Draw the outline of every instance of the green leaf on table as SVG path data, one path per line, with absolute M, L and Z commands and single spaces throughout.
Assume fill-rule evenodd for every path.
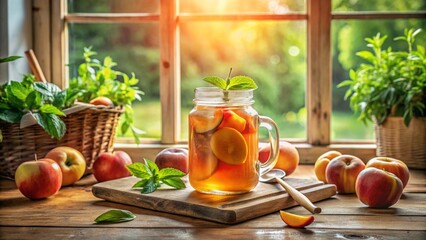
M 173 168 L 164 168 L 160 170 L 158 174 L 159 178 L 162 179 L 172 178 L 179 177 L 179 178 L 185 176 L 185 173 L 177 169 Z
M 97 223 L 107 222 L 111 223 L 115 223 L 122 222 L 130 221 L 136 218 L 136 217 L 132 212 L 125 210 L 123 210 L 114 209 L 106 212 L 97 217 L 94 221 Z
M 152 177 L 146 182 L 144 187 L 142 188 L 141 193 L 146 194 L 154 192 L 159 187 L 159 183 L 156 182 L 158 181 L 156 181 L 154 176 Z
M 153 162 L 145 158 L 145 164 L 139 163 L 141 162 L 136 162 L 126 166 L 129 171 L 132 175 L 141 179 L 131 187 L 140 189 L 141 193 L 146 194 L 151 193 L 157 190 L 161 185 L 163 183 L 177 189 L 181 189 L 186 187 L 185 183 L 179 178 L 185 176 L 185 173 L 177 169 L 171 168 L 164 168 L 160 170 L 157 165 Z
M 139 181 L 132 186 L 132 188 L 144 188 L 147 183 L 149 179 L 143 179 Z
M 146 165 L 147 165 L 149 170 L 152 175 L 157 175 L 159 171 L 159 169 L 157 165 L 152 161 L 148 159 L 145 159 Z
M 132 175 L 139 178 L 146 179 L 150 178 L 153 175 L 149 172 L 148 167 L 148 166 L 139 162 L 136 162 L 131 164 L 126 166 L 126 167 Z
M 186 188 L 186 186 L 185 184 L 180 178 L 176 177 L 171 177 L 173 178 L 168 178 L 162 179 L 162 182 L 168 185 L 177 189 L 181 189 Z

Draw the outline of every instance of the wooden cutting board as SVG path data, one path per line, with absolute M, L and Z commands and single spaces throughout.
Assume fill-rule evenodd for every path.
M 228 196 L 203 194 L 196 191 L 186 182 L 187 188 L 182 190 L 176 190 L 168 188 L 161 189 L 149 194 L 142 194 L 137 190 L 130 188 L 139 180 L 134 177 L 128 177 L 120 179 L 99 183 L 93 186 L 92 191 L 96 197 L 110 201 L 144 208 L 159 211 L 199 218 L 227 224 L 232 224 L 240 222 L 298 205 L 286 192 L 279 184 L 273 183 L 259 183 L 257 187 L 249 193 L 237 195 L 226 195 Z M 335 185 L 328 184 L 310 179 L 286 178 L 284 180 L 307 196 L 310 200 L 314 202 L 326 199 L 336 194 L 336 190 Z

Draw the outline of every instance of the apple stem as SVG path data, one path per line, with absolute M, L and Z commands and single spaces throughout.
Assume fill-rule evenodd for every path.
M 35 161 L 39 160 L 37 158 L 37 153 L 33 154 L 35 155 Z

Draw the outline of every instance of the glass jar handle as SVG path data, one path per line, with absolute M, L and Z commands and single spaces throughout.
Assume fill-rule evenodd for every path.
M 276 124 L 271 118 L 264 116 L 259 116 L 260 123 L 259 127 L 263 127 L 267 129 L 269 138 L 269 140 L 271 151 L 269 158 L 265 163 L 261 163 L 260 166 L 260 173 L 261 175 L 271 170 L 275 165 L 278 159 L 279 145 L 279 133 L 278 128 Z

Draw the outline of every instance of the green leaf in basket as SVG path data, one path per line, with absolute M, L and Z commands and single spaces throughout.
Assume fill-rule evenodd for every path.
M 114 209 L 106 212 L 97 217 L 94 221 L 97 223 L 101 223 L 105 222 L 112 223 L 116 223 L 130 221 L 136 218 L 136 217 L 132 212 L 125 210 Z
M 7 110 L 0 110 L 0 119 L 6 122 L 12 123 L 16 123 L 20 121 L 23 115 L 23 113 L 22 112 L 18 112 L 6 109 Z
M 36 91 L 32 91 L 27 97 L 25 100 L 25 104 L 27 105 L 28 109 L 35 109 L 39 108 L 42 104 L 42 100 L 41 95 L 40 93 Z
M 40 112 L 48 114 L 54 114 L 60 116 L 65 116 L 65 114 L 60 110 L 53 105 L 49 104 L 44 104 L 46 105 L 41 106 L 39 110 Z
M 7 87 L 9 97 L 11 97 L 13 96 L 21 101 L 25 101 L 26 98 L 30 91 L 30 90 L 26 88 L 20 83 L 15 81 L 11 81 L 9 85 Z
M 37 112 L 33 114 L 36 119 L 38 124 L 50 135 L 54 138 L 57 139 L 61 139 L 65 133 L 66 129 L 65 123 L 56 115 L 51 113 L 47 113 Z
M 52 105 L 53 105 L 58 108 L 62 108 L 64 105 L 67 99 L 67 91 L 66 89 L 54 94 L 53 99 Z

